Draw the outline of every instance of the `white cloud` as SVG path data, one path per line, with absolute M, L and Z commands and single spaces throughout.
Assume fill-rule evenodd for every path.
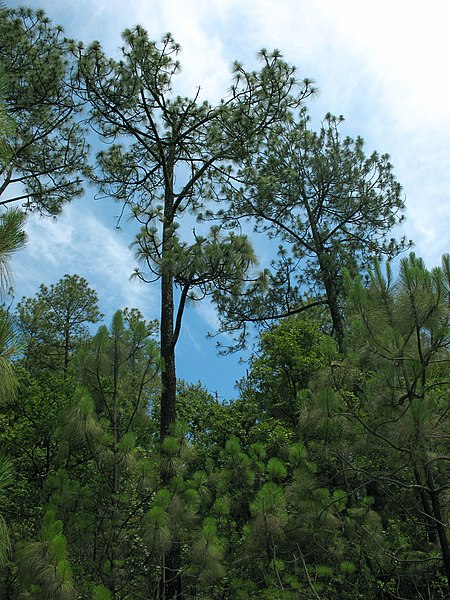
M 224 57 L 224 48 L 220 33 L 224 15 L 219 2 L 208 2 L 201 0 L 173 0 L 162 2 L 156 16 L 145 1 L 136 3 L 138 20 L 149 32 L 152 39 L 158 39 L 167 32 L 171 33 L 183 49 L 179 58 L 183 69 L 176 79 L 176 92 L 184 95 L 193 96 L 200 85 L 201 97 L 211 99 L 219 99 L 225 92 L 230 78 L 228 61 Z
M 14 258 L 15 288 L 18 297 L 25 295 L 34 295 L 41 283 L 54 283 L 67 273 L 83 276 L 98 293 L 102 308 L 109 316 L 117 309 L 127 306 L 139 308 L 147 318 L 156 318 L 158 314 L 158 302 L 155 288 L 138 281 L 130 282 L 129 278 L 137 262 L 128 247 L 131 238 L 115 229 L 112 223 L 108 226 L 88 210 L 89 200 L 83 199 L 65 207 L 61 216 L 56 220 L 40 217 L 33 215 L 29 217 L 26 228 L 28 237 L 28 244 L 25 252 L 18 253 Z
M 205 298 L 205 299 L 195 305 L 198 313 L 204 320 L 207 324 L 211 331 L 211 333 L 216 333 L 220 327 L 220 323 L 217 311 L 215 307 L 210 300 Z
M 194 332 L 188 323 L 183 329 L 183 333 L 188 335 L 189 341 L 187 344 L 185 340 L 185 345 L 192 345 L 195 349 L 196 353 L 200 354 L 204 354 L 205 353 L 198 341 L 198 332 L 196 331 Z
M 447 29 L 450 11 L 447 3 L 442 0 L 430 0 L 427 4 L 402 0 L 379 0 L 376 5 L 354 0 L 342 0 L 338 3 L 331 0 L 317 0 L 315 5 L 321 9 L 323 17 L 332 25 L 335 37 L 349 55 L 353 54 L 353 60 L 364 62 L 367 66 L 368 72 L 380 85 L 385 106 L 406 129 L 411 127 L 411 113 L 418 117 L 420 126 L 435 126 L 437 118 L 450 119 L 450 107 L 446 95 L 439 92 L 448 89 L 447 73 L 450 42 Z

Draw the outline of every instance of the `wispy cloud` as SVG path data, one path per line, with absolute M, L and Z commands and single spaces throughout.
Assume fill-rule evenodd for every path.
M 65 207 L 61 216 L 56 220 L 39 217 L 35 215 L 29 217 L 27 224 L 28 243 L 26 252 L 18 253 L 14 258 L 14 268 L 16 289 L 22 295 L 33 295 L 41 283 L 54 283 L 66 273 L 79 275 L 85 277 L 92 287 L 96 288 L 105 311 L 110 314 L 117 309 L 126 306 L 139 308 L 149 318 L 158 317 L 158 304 L 156 291 L 152 286 L 129 280 L 137 261 L 128 247 L 130 240 L 113 226 L 109 227 L 89 210 L 89 200 L 85 199 Z

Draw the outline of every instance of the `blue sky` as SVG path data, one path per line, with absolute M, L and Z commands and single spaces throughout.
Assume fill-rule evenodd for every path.
M 43 8 L 54 24 L 62 24 L 67 35 L 88 43 L 97 38 L 111 55 L 121 45 L 120 32 L 140 22 L 156 40 L 169 30 L 182 47 L 179 89 L 185 95 L 193 95 L 200 84 L 204 95 L 213 101 L 225 95 L 230 82 L 230 64 L 237 58 L 250 68 L 256 68 L 256 54 L 260 48 L 279 48 L 289 62 L 297 66 L 299 78 L 312 77 L 319 89 L 319 94 L 307 104 L 317 124 L 326 112 L 345 115 L 344 132 L 352 136 L 361 135 L 366 141 L 367 151 L 389 152 L 406 197 L 407 219 L 402 232 L 415 241 L 415 252 L 424 258 L 428 267 L 438 264 L 443 253 L 450 251 L 450 114 L 448 66 L 450 39 L 447 31 L 450 9 L 446 0 L 429 0 L 426 4 L 400 0 L 379 0 L 375 3 L 358 0 L 126 0 L 77 0 L 31 0 L 27 2 L 6 2 L 7 6 L 27 5 L 33 8 Z M 93 201 L 95 190 L 88 188 L 85 197 L 66 207 L 58 221 L 30 217 L 27 227 L 29 239 L 27 248 L 16 256 L 13 264 L 17 296 L 34 295 L 40 283 L 54 283 L 66 273 L 79 273 L 98 291 L 102 310 L 109 318 L 118 307 L 137 306 L 148 319 L 158 317 L 158 287 L 128 281 L 136 262 L 128 247 L 133 237 L 133 229 L 116 230 L 114 221 L 120 207 L 107 200 Z M 209 390 L 224 398 L 235 397 L 234 381 L 245 373 L 245 365 L 238 365 L 239 356 L 217 357 L 213 341 L 204 338 L 218 323 L 212 306 L 203 303 L 188 311 L 178 349 L 178 375 L 194 382 L 201 380 Z

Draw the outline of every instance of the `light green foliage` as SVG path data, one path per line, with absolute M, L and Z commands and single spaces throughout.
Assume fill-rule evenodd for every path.
M 394 282 L 389 264 L 385 274 L 377 261 L 369 273 L 369 284 L 365 288 L 359 278 L 353 282 L 348 278 L 348 300 L 352 322 L 352 343 L 360 354 L 353 359 L 365 372 L 365 386 L 355 387 L 356 403 L 343 399 L 347 406 L 349 419 L 358 427 L 362 427 L 367 442 L 372 448 L 363 461 L 351 460 L 352 468 L 360 471 L 363 478 L 377 478 L 377 493 L 389 486 L 388 496 L 378 506 L 387 515 L 391 505 L 389 497 L 407 510 L 421 515 L 417 524 L 402 528 L 393 527 L 388 533 L 395 537 L 403 529 L 402 553 L 409 557 L 411 552 L 417 556 L 431 548 L 440 551 L 445 572 L 450 586 L 450 546 L 446 529 L 445 494 L 448 489 L 448 414 L 450 318 L 448 300 L 450 290 L 448 256 L 443 257 L 442 266 L 428 272 L 422 260 L 412 255 L 401 260 L 398 280 Z M 412 572 L 408 571 L 404 579 L 405 590 L 412 585 Z M 379 544 L 379 532 L 372 531 L 371 537 L 375 544 Z
M 25 216 L 20 210 L 10 210 L 0 215 L 0 299 L 12 283 L 10 275 L 9 266 L 12 254 L 24 247 L 26 240 L 26 235 L 24 231 Z
M 346 574 L 350 574 L 354 572 L 355 570 L 355 564 L 349 561 L 343 561 L 339 564 L 339 568 L 342 573 Z
M 197 568 L 193 570 L 193 575 L 197 569 L 199 580 L 205 587 L 224 576 L 225 570 L 221 563 L 224 551 L 224 542 L 218 538 L 216 522 L 213 517 L 206 517 L 200 529 L 197 534 L 191 549 L 191 553 L 193 561 Z
M 256 530 L 263 528 L 264 538 L 267 536 L 279 538 L 282 532 L 281 527 L 284 523 L 286 519 L 285 506 L 285 498 L 282 488 L 270 482 L 265 484 L 258 492 L 254 500 L 250 506 L 250 514 L 255 518 L 254 527 Z
M 111 600 L 111 595 L 109 591 L 105 586 L 101 585 L 97 586 L 96 586 L 93 592 L 92 596 L 92 600 Z
M 3 72 L 0 69 L 0 169 L 5 168 L 11 157 L 11 149 L 9 146 L 9 139 L 13 136 L 15 129 L 15 124 L 7 109 L 5 100 L 6 96 L 6 79 Z M 4 9 L 2 5 L 0 5 L 0 16 Z
M 41 526 L 40 541 L 34 542 L 25 542 L 20 545 L 19 551 L 19 577 L 24 597 L 39 600 L 71 600 L 77 597 L 72 578 L 72 571 L 66 556 L 66 539 L 62 532 L 62 522 L 56 519 L 53 511 L 49 510 L 45 515 Z
M 144 534 L 144 540 L 151 553 L 152 551 L 165 552 L 169 550 L 171 546 L 171 538 L 170 517 L 164 507 L 155 502 L 155 503 L 149 511 L 146 518 L 146 531 Z
M 157 236 L 156 230 L 151 230 L 150 235 L 145 227 L 137 236 L 135 244 L 137 258 L 144 264 L 151 263 L 153 275 L 160 276 L 167 268 L 172 272 L 177 286 L 187 294 L 187 298 L 191 301 L 199 301 L 207 295 L 213 295 L 217 287 L 222 293 L 234 294 L 238 293 L 245 273 L 257 262 L 251 243 L 246 236 L 222 232 L 220 226 L 213 226 L 205 237 L 194 233 L 194 242 L 190 244 L 175 237 L 172 242 L 169 256 L 164 259 L 157 249 L 161 246 L 161 240 Z M 145 278 L 144 273 L 138 273 L 141 278 Z
M 19 210 L 13 209 L 0 214 L 0 301 L 12 285 L 12 279 L 10 271 L 10 263 L 12 254 L 23 247 L 26 242 L 26 235 L 24 231 L 25 215 Z M 9 313 L 0 305 L 0 403 L 14 397 L 16 391 L 17 381 L 11 361 L 17 351 L 17 343 L 13 321 Z M 15 126 L 4 101 L 6 97 L 6 79 L 0 65 L 0 182 L 1 175 L 11 159 L 12 152 L 9 143 L 10 137 L 14 134 Z M 0 22 L 5 13 L 4 7 L 0 3 Z
M 280 459 L 273 457 L 268 461 L 267 470 L 270 477 L 275 480 L 282 480 L 286 477 L 287 473 L 286 467 Z
M 0 501 L 3 507 L 6 500 L 8 487 L 13 483 L 13 471 L 11 462 L 4 456 L 0 454 Z M 8 526 L 2 513 L 0 513 L 0 566 L 4 566 L 9 558 L 11 547 Z
M 13 319 L 9 313 L 0 307 L 0 406 L 14 399 L 16 395 L 18 382 L 16 373 L 12 361 L 17 353 L 17 337 Z

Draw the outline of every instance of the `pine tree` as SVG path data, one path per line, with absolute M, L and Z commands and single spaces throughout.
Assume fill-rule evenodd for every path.
M 110 144 L 109 149 L 98 153 L 96 180 L 102 192 L 123 202 L 142 226 L 137 242 L 138 255 L 147 263 L 149 271 L 137 272 L 146 281 L 161 280 L 160 348 L 163 365 L 160 421 L 162 439 L 176 420 L 176 387 L 175 350 L 187 298 L 199 299 L 220 289 L 230 294 L 238 293 L 247 269 L 255 262 L 254 254 L 246 237 L 214 227 L 206 234 L 182 238 L 180 225 L 187 212 L 199 217 L 208 207 L 209 201 L 222 195 L 222 189 L 231 183 L 236 166 L 246 154 L 258 147 L 261 139 L 274 124 L 285 118 L 290 107 L 299 105 L 312 91 L 309 80 L 295 90 L 294 69 L 285 63 L 278 52 L 261 54 L 262 68 L 259 72 L 247 72 L 239 63 L 235 63 L 230 97 L 215 106 L 199 101 L 199 91 L 193 99 L 174 96 L 174 78 L 180 67 L 177 57 L 180 48 L 168 33 L 159 45 L 151 40 L 141 26 L 123 32 L 122 57 L 118 62 L 108 58 L 97 42 L 86 49 L 80 48 L 79 72 L 80 94 L 91 104 L 91 123 Z M 174 290 L 179 289 L 178 304 Z
M 154 340 L 155 323 L 146 323 L 136 309 L 115 312 L 110 327 L 102 326 L 79 353 L 77 360 L 80 370 L 78 376 L 83 383 L 77 389 L 70 405 L 63 416 L 60 434 L 59 470 L 47 481 L 47 488 L 52 490 L 51 502 L 66 524 L 68 538 L 85 572 L 94 581 L 108 590 L 113 600 L 141 590 L 147 573 L 142 538 L 144 514 L 157 485 L 155 480 L 156 464 L 151 468 L 148 457 L 152 449 L 155 427 L 150 417 L 158 388 L 159 378 L 158 348 Z
M 90 287 L 85 279 L 77 275 L 66 275 L 61 280 L 49 287 L 41 285 L 39 291 L 34 298 L 23 298 L 17 305 L 18 325 L 23 334 L 24 342 L 26 346 L 25 355 L 25 365 L 31 372 L 42 372 L 43 370 L 62 371 L 65 379 L 68 374 L 70 365 L 75 349 L 79 347 L 88 336 L 88 324 L 98 322 L 102 316 L 98 308 L 98 298 L 96 292 Z
M 13 473 L 11 461 L 4 456 L 0 456 L 0 499 L 2 506 L 4 506 L 7 489 L 13 483 Z M 10 557 L 10 552 L 11 548 L 9 530 L 3 514 L 0 513 L 0 567 L 3 567 L 8 561 Z
M 366 374 L 364 388 L 355 388 L 354 401 L 347 397 L 347 409 L 353 420 L 362 427 L 370 443 L 377 445 L 378 451 L 372 455 L 375 462 L 366 466 L 366 476 L 372 469 L 371 478 L 377 473 L 376 483 L 381 487 L 389 486 L 388 495 L 394 494 L 398 503 L 415 516 L 421 528 L 414 527 L 408 540 L 409 560 L 416 558 L 418 566 L 428 545 L 435 553 L 438 548 L 450 590 L 450 548 L 447 519 L 444 508 L 445 493 L 448 488 L 448 448 L 445 441 L 448 434 L 448 386 L 450 327 L 449 299 L 450 295 L 450 267 L 448 254 L 443 257 L 442 266 L 428 271 L 422 260 L 411 253 L 409 257 L 401 260 L 398 280 L 394 282 L 389 262 L 384 276 L 380 263 L 376 262 L 369 274 L 369 284 L 365 288 L 360 277 L 353 284 L 348 277 L 348 301 L 352 317 L 352 344 L 360 355 L 360 363 Z M 386 466 L 380 473 L 377 463 Z M 406 579 L 405 586 L 412 585 Z
M 21 597 L 39 600 L 72 600 L 76 598 L 76 591 L 73 585 L 72 572 L 67 556 L 66 543 L 67 541 L 63 533 L 63 525 L 61 521 L 56 519 L 53 510 L 48 510 L 43 519 L 40 532 L 39 541 L 31 542 L 23 542 L 18 549 L 19 559 L 19 578 L 22 590 Z
M 20 210 L 10 210 L 0 215 L 0 298 L 5 293 L 12 283 L 9 265 L 12 253 L 23 248 L 26 242 L 26 235 L 24 231 L 25 216 Z
M 0 160 L 0 205 L 5 206 L 19 202 L 28 210 L 37 210 L 43 214 L 55 215 L 60 212 L 63 203 L 72 199 L 82 192 L 80 172 L 84 168 L 87 146 L 83 129 L 80 125 L 77 114 L 81 108 L 75 101 L 69 83 L 69 72 L 68 45 L 63 37 L 61 28 L 52 26 L 49 20 L 41 10 L 35 12 L 27 8 L 1 10 L 0 15 L 0 37 L 2 41 L 0 52 L 0 70 L 4 96 L 2 100 L 15 126 L 8 129 L 7 150 L 7 160 Z M 4 148 L 4 139 L 0 143 Z
M 223 296 L 224 326 L 247 322 L 263 322 L 322 306 L 327 308 L 332 331 L 342 350 L 344 331 L 342 308 L 342 271 L 344 267 L 356 275 L 376 256 L 394 257 L 408 246 L 405 239 L 397 241 L 388 237 L 392 228 L 403 219 L 404 202 L 388 156 L 374 152 L 367 157 L 362 138 L 343 137 L 339 129 L 343 119 L 327 114 L 318 133 L 312 129 L 307 111 L 303 109 L 286 123 L 271 130 L 267 143 L 243 165 L 243 177 L 248 185 L 231 193 L 232 213 L 238 219 L 251 219 L 257 232 L 263 232 L 279 243 L 278 256 L 270 267 L 249 285 L 244 299 Z

